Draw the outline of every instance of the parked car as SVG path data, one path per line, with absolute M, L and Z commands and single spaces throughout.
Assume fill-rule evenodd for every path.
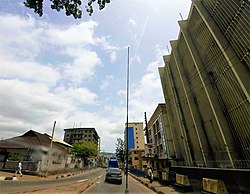
M 120 184 L 122 184 L 122 177 L 121 170 L 118 168 L 108 168 L 106 172 L 106 176 L 105 181 L 108 182 L 116 182 Z

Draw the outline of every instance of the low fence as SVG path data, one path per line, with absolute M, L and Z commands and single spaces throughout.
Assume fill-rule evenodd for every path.
M 5 170 L 14 171 L 16 170 L 18 165 L 18 161 L 6 161 L 5 165 L 4 166 L 4 162 L 0 162 L 0 170 Z M 22 170 L 31 171 L 36 171 L 38 167 L 38 162 L 26 161 L 22 161 Z
M 231 169 L 250 169 L 250 160 L 235 160 L 233 161 L 234 165 L 234 167 L 232 166 L 231 161 L 227 160 L 222 160 L 220 161 L 207 161 L 205 166 L 205 164 L 204 161 L 194 161 L 194 163 L 192 167 L 205 168 L 217 168 L 222 169 L 220 168 Z M 173 161 L 173 166 L 184 166 L 188 167 L 190 165 L 185 161 Z
M 138 169 L 134 168 L 130 168 L 129 171 L 131 173 L 139 177 L 145 177 L 146 176 L 146 172 L 144 171 L 142 171 Z
M 205 168 L 191 167 L 171 166 L 170 171 L 188 176 L 189 179 L 201 181 L 204 178 L 216 179 L 223 180 L 230 194 L 231 193 L 239 193 L 250 194 L 250 169 L 229 169 L 223 168 L 225 169 L 215 168 Z
M 63 172 L 69 172 L 82 170 L 85 171 L 95 169 L 95 166 L 91 165 L 85 165 L 87 166 L 80 165 L 76 165 L 74 162 L 73 165 L 68 165 L 66 168 L 66 165 L 61 165 L 61 167 L 59 168 L 53 168 L 53 166 L 50 170 L 46 171 L 44 170 L 46 169 L 45 166 L 42 166 L 41 162 L 37 161 L 36 162 L 32 161 L 22 161 L 22 170 L 24 173 L 38 175 L 44 175 L 48 173 L 51 174 L 55 174 Z M 0 170 L 8 171 L 11 172 L 15 172 L 17 168 L 18 164 L 18 161 L 6 161 L 4 165 L 4 162 L 0 162 Z

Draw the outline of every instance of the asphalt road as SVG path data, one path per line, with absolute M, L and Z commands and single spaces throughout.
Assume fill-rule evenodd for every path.
M 125 193 L 125 177 L 123 174 L 123 182 L 121 185 L 113 183 L 109 183 L 105 182 L 105 178 L 106 170 L 104 169 L 97 169 L 93 171 L 87 172 L 83 174 L 75 176 L 60 179 L 48 180 L 21 181 L 0 181 L 0 193 L 3 194 L 23 193 L 30 194 L 51 194 L 49 193 L 58 194 L 79 194 L 84 193 L 88 194 L 97 193 L 103 193 L 101 194 L 109 193 L 114 194 Z M 129 188 L 129 193 L 133 193 L 138 194 L 142 193 L 145 194 L 152 194 L 156 192 L 154 192 L 133 178 L 128 175 L 129 180 L 128 184 Z
M 101 176 L 93 185 L 83 192 L 85 194 L 99 194 L 97 193 L 106 194 L 124 194 L 125 192 L 125 177 L 123 174 L 123 181 L 121 185 L 115 183 L 111 183 L 105 182 L 105 172 L 103 172 Z M 134 193 L 135 194 L 154 194 L 155 192 L 145 186 L 141 183 L 136 180 L 130 176 L 128 176 L 128 189 L 130 194 Z
M 40 190 L 42 191 L 39 193 L 52 193 L 50 192 L 46 192 L 46 190 L 56 189 L 57 188 L 61 187 L 65 187 L 66 190 L 70 185 L 78 183 L 82 184 L 91 180 L 97 179 L 100 175 L 104 173 L 106 171 L 103 169 L 96 169 L 96 170 L 88 172 L 86 172 L 83 174 L 78 175 L 60 179 L 48 180 L 44 180 L 24 181 L 1 181 L 0 184 L 0 192 L 1 194 L 6 193 L 20 193 L 25 192 L 29 193 L 36 192 Z

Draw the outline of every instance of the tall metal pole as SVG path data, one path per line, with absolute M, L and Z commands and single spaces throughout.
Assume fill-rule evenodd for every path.
M 129 46 L 128 49 L 128 54 L 127 69 L 127 109 L 126 124 L 126 186 L 125 193 L 129 193 L 128 186 L 128 156 L 129 152 L 128 147 L 128 111 L 129 95 Z

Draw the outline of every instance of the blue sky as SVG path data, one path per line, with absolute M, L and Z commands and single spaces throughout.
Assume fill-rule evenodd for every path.
M 114 0 L 101 11 L 95 8 L 91 17 L 84 11 L 83 19 L 76 20 L 72 17 L 68 17 L 62 12 L 52 11 L 46 3 L 44 13 L 41 18 L 22 5 L 23 1 L 9 0 L 2 0 L 0 7 L 0 120 L 1 140 L 22 134 L 32 128 L 41 133 L 50 133 L 55 119 L 57 122 L 55 136 L 62 139 L 64 133 L 63 129 L 73 127 L 95 127 L 101 139 L 101 149 L 107 151 L 115 151 L 116 138 L 122 137 L 126 120 L 126 83 L 127 47 L 130 46 L 130 85 L 129 122 L 144 122 L 144 112 L 147 112 L 149 118 L 159 103 L 164 102 L 162 89 L 158 71 L 158 67 L 163 65 L 162 55 L 168 54 L 169 41 L 177 39 L 179 31 L 178 22 L 181 18 L 179 12 L 186 20 L 191 4 L 191 0 Z

